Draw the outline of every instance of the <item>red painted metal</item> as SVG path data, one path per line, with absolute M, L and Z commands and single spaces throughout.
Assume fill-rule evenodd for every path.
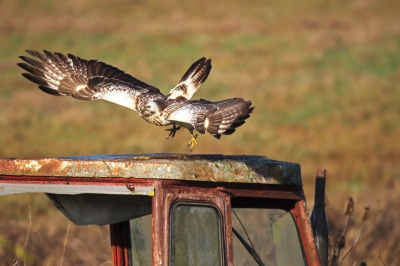
M 300 200 L 304 199 L 304 194 L 301 186 L 293 186 L 258 184 L 254 184 L 213 182 L 204 182 L 182 181 L 176 181 L 166 180 L 165 182 L 170 185 L 177 187 L 181 187 L 182 191 L 191 187 L 197 190 L 201 188 L 211 189 L 229 194 L 233 197 L 243 197 L 262 198 L 279 199 L 296 200 Z
M 90 179 L 82 177 L 59 177 L 37 176 L 22 176 L 4 175 L 0 175 L 0 183 L 26 184 L 50 184 L 73 185 L 88 185 L 121 186 L 129 186 L 133 184 L 136 186 L 152 186 L 153 179 L 133 179 L 117 177 L 111 178 L 100 178 Z
M 293 216 L 298 227 L 299 233 L 301 239 L 305 257 L 309 265 L 320 265 L 311 228 L 306 211 L 304 197 L 301 187 L 289 186 L 291 187 L 285 187 L 270 185 L 262 185 L 246 184 L 244 190 L 240 190 L 236 184 L 179 181 L 163 180 L 154 180 L 155 194 L 152 201 L 152 209 L 153 217 L 152 224 L 153 230 L 152 235 L 153 247 L 153 265 L 168 265 L 169 257 L 169 213 L 171 204 L 177 200 L 186 200 L 208 202 L 213 204 L 219 208 L 223 217 L 225 239 L 224 240 L 224 246 L 226 265 L 233 265 L 232 235 L 231 212 L 231 199 L 236 202 L 241 201 L 247 205 L 257 202 L 263 205 L 267 205 L 289 209 Z M 126 255 L 125 261 L 128 259 L 128 255 L 117 248 L 112 250 L 116 258 L 122 255 Z M 273 202 L 270 201 L 258 200 L 264 198 L 273 199 Z M 119 239 L 119 245 L 125 246 L 123 240 Z M 247 202 L 246 199 L 252 199 Z M 119 266 L 124 264 L 115 264 Z M 120 263 L 118 259 L 116 262 Z
M 308 214 L 306 208 L 305 200 L 301 200 L 296 202 L 295 207 L 291 211 L 292 214 L 298 226 L 299 233 L 303 248 L 304 254 L 309 265 L 317 266 L 321 265 L 317 249 L 312 231 L 312 229 Z
M 130 245 L 129 233 L 130 235 L 129 226 L 129 221 L 125 221 L 127 222 L 123 222 L 115 224 L 110 224 L 110 229 L 111 247 L 113 266 L 129 266 L 129 251 Z
M 165 260 L 166 254 L 168 250 L 168 242 L 166 237 L 165 239 L 165 225 L 167 218 L 164 212 L 165 199 L 165 195 L 164 182 L 159 180 L 155 180 L 153 185 L 155 189 L 155 194 L 152 200 L 152 265 L 158 266 L 159 265 L 167 265 L 167 260 Z
M 231 207 L 231 198 L 229 194 L 226 194 L 225 205 L 225 221 L 226 221 L 225 225 L 225 229 L 226 249 L 227 255 L 228 265 L 233 265 L 233 236 L 232 225 L 232 221 L 231 212 L 232 214 Z
M 202 202 L 211 204 L 217 207 L 221 213 L 223 234 L 223 239 L 222 239 L 224 258 L 224 265 L 233 265 L 232 240 L 232 229 L 230 213 L 231 212 L 230 205 L 230 195 L 222 191 L 194 186 L 198 183 L 192 183 L 192 186 L 176 186 L 176 183 L 172 184 L 166 180 L 165 185 L 164 217 L 169 217 L 170 207 L 176 200 L 186 201 L 186 200 L 200 203 Z M 170 229 L 170 225 L 168 219 L 165 219 L 164 224 L 164 239 L 169 239 Z M 164 260 L 167 264 L 169 260 L 169 252 L 164 252 Z M 169 250 L 168 241 L 165 241 L 165 250 Z

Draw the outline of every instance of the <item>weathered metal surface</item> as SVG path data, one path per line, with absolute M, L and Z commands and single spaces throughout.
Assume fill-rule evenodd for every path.
M 152 199 L 152 265 L 168 265 L 169 257 L 169 250 L 170 226 L 169 215 L 172 204 L 178 200 L 189 201 L 195 204 L 203 202 L 207 202 L 217 206 L 223 216 L 224 224 L 223 228 L 224 232 L 224 249 L 226 261 L 226 265 L 233 265 L 232 243 L 233 239 L 232 231 L 231 202 L 244 207 L 259 206 L 254 202 L 262 204 L 268 203 L 272 206 L 278 208 L 290 209 L 295 219 L 308 265 L 320 265 L 311 229 L 305 208 L 304 195 L 302 191 L 302 187 L 294 186 L 285 186 L 231 183 L 194 182 L 171 180 L 153 180 L 152 185 L 155 189 L 155 195 Z M 121 250 L 129 243 L 122 239 L 118 242 L 119 248 L 114 250 L 114 257 L 116 258 L 124 254 Z M 248 198 L 253 198 L 253 201 L 249 202 Z M 271 198 L 275 199 L 273 201 L 267 200 Z M 243 186 L 243 190 L 239 189 Z
M 42 184 L 30 184 L 26 183 L 22 185 L 17 183 L 0 183 L 0 195 L 4 195 L 20 193 L 48 193 L 70 195 L 89 193 L 96 194 L 104 194 L 127 195 L 139 195 L 154 196 L 154 187 L 132 187 L 135 189 L 129 189 L 125 186 L 89 185 L 84 185 Z
M 311 217 L 311 221 L 313 232 L 321 263 L 322 266 L 328 266 L 328 250 L 329 246 L 328 239 L 328 226 L 326 214 L 325 209 L 325 193 L 326 173 L 326 169 L 316 169 L 315 192 L 315 197 L 313 209 Z
M 314 236 L 312 230 L 311 223 L 309 219 L 309 214 L 308 216 L 305 200 L 301 200 L 296 202 L 295 208 L 291 210 L 291 212 L 299 227 L 299 232 L 300 238 L 302 242 L 304 253 L 307 261 L 307 265 L 311 265 L 320 266 L 321 264 L 319 257 L 318 251 L 316 246 Z
M 190 202 L 193 204 L 210 204 L 217 208 L 221 215 L 221 228 L 223 236 L 221 240 L 223 256 L 224 261 L 223 265 L 233 265 L 231 217 L 230 212 L 231 205 L 230 204 L 230 195 L 222 191 L 199 187 L 192 183 L 192 186 L 177 186 L 171 182 L 164 182 L 164 197 L 163 216 L 169 218 L 164 220 L 163 229 L 164 227 L 164 249 L 171 251 L 168 245 L 172 238 L 171 231 L 170 210 L 175 201 Z M 163 258 L 164 262 L 162 265 L 167 265 L 167 263 L 170 259 L 171 254 L 164 251 Z M 155 264 L 160 265 L 162 264 Z
M 205 181 L 273 184 L 302 186 L 300 168 L 299 164 L 272 160 L 264 156 L 216 155 L 158 154 L 140 155 L 102 155 L 33 159 L 0 159 L 0 181 L 2 176 L 72 177 L 91 178 L 113 178 L 118 177 L 131 178 L 169 179 Z
M 168 250 L 168 238 L 165 237 L 165 233 L 168 222 L 167 215 L 166 217 L 164 211 L 165 200 L 165 196 L 164 181 L 158 180 L 154 181 L 154 185 L 156 193 L 152 200 L 152 215 L 153 213 L 152 222 L 152 265 L 158 266 L 161 265 L 168 265 L 164 258 L 167 256 Z

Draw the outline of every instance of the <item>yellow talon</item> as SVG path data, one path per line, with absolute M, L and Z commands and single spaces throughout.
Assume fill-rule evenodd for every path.
M 198 147 L 199 145 L 196 139 L 197 139 L 198 135 L 199 134 L 194 135 L 191 133 L 192 138 L 191 139 L 188 145 L 187 146 L 187 147 L 191 146 L 190 150 L 191 148 L 191 152 L 193 148 L 196 143 Z

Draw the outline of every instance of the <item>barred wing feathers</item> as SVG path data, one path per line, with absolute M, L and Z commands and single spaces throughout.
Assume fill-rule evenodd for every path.
M 212 67 L 211 63 L 211 59 L 207 59 L 203 57 L 193 63 L 183 76 L 179 83 L 172 89 L 168 95 L 167 94 L 168 99 L 176 99 L 182 97 L 188 100 L 192 98 L 194 94 L 201 85 L 207 78 L 210 72 Z
M 22 75 L 29 80 L 39 85 L 39 89 L 49 94 L 57 96 L 70 96 L 82 100 L 95 100 L 102 99 L 136 110 L 134 101 L 137 96 L 143 93 L 154 93 L 162 95 L 159 89 L 145 83 L 108 64 L 94 60 L 85 60 L 70 54 L 66 55 L 59 53 L 53 53 L 45 50 L 43 53 L 31 50 L 25 51 L 33 57 L 21 56 L 19 57 L 26 62 L 18 63 L 19 66 L 30 73 L 23 73 Z

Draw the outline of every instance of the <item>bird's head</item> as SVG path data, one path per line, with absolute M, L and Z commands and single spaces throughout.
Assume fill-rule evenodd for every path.
M 141 116 L 148 117 L 154 115 L 158 110 L 159 109 L 157 103 L 152 100 L 147 100 L 149 101 L 142 102 L 139 106 L 139 112 Z

